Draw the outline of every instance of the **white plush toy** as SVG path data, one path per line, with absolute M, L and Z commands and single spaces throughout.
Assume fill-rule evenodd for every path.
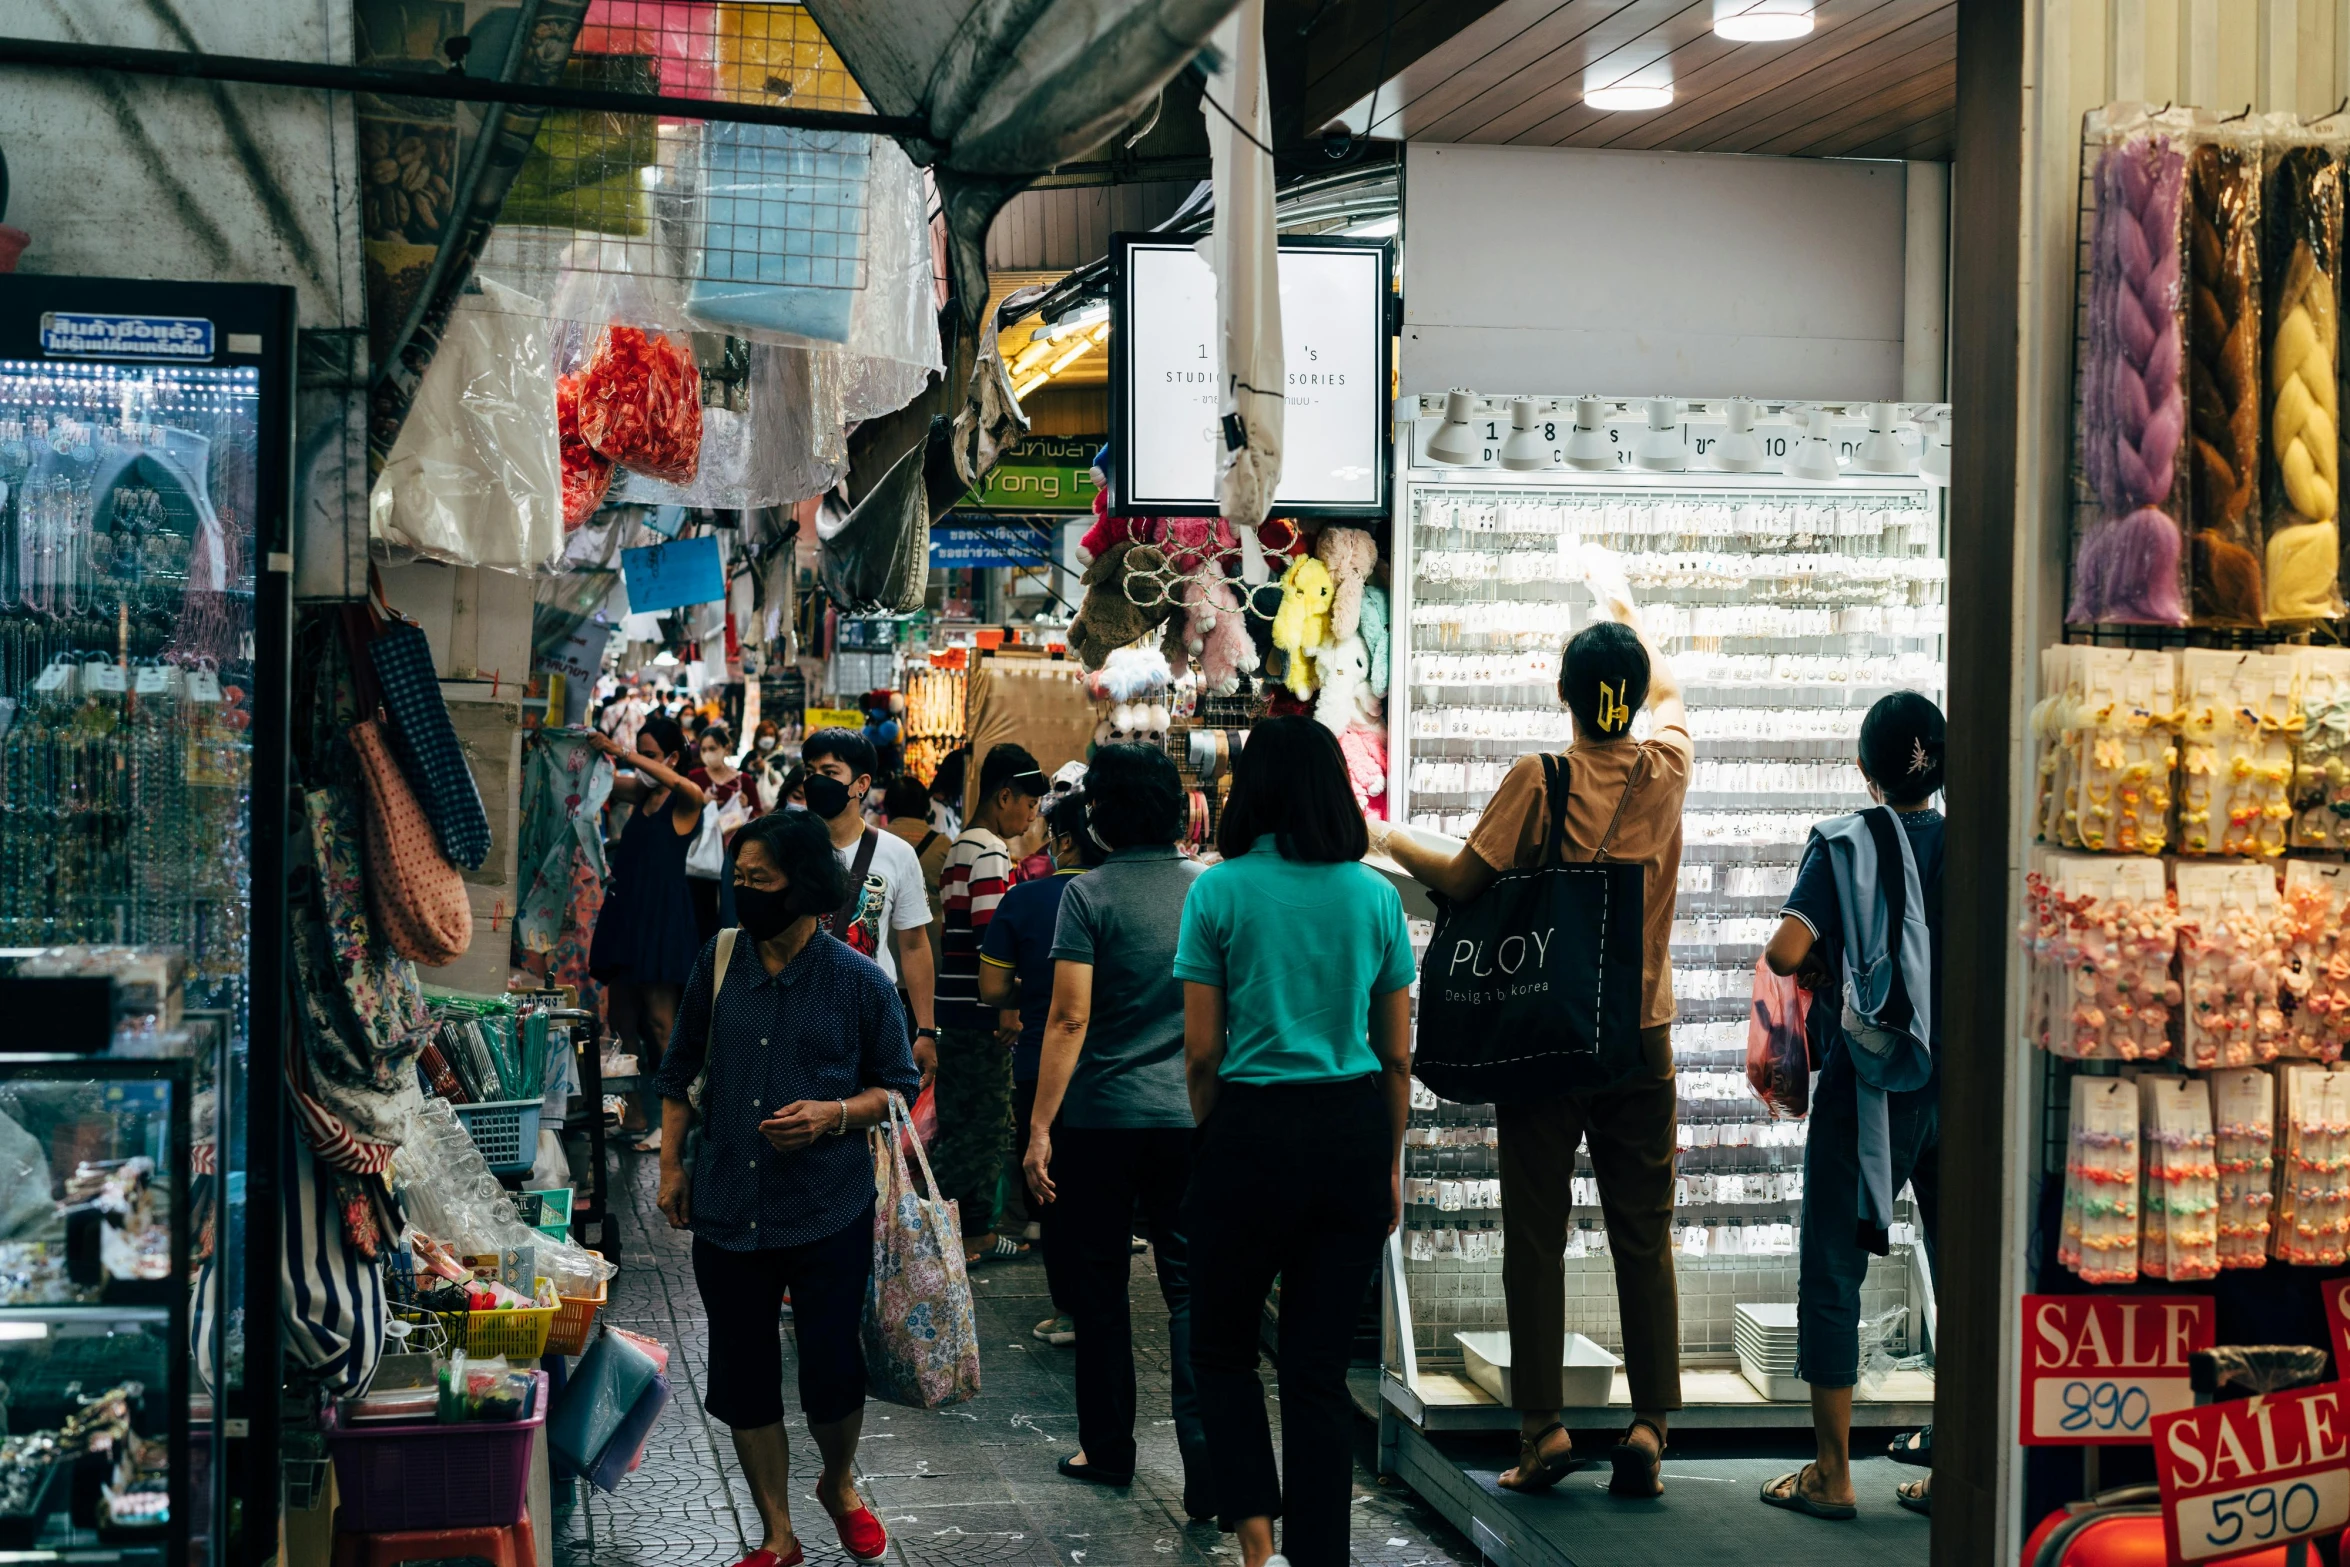
M 1314 717 L 1335 735 L 1343 735 L 1349 727 L 1366 722 L 1377 722 L 1382 714 L 1379 702 L 1370 692 L 1368 680 L 1370 667 L 1368 651 L 1358 635 L 1327 645 L 1316 654 L 1315 665 L 1322 686 L 1316 698 Z

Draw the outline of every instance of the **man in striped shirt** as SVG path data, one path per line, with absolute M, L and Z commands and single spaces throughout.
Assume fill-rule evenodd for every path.
M 1001 1014 L 980 999 L 978 984 L 982 936 L 1006 890 L 1018 877 L 1006 842 L 1028 832 L 1048 783 L 1031 752 L 1014 743 L 988 749 L 980 766 L 979 795 L 973 814 L 948 855 L 939 886 L 944 916 L 943 956 L 935 988 L 940 1047 L 936 1085 L 937 1135 L 930 1159 L 944 1195 L 957 1201 L 968 1260 L 1018 1256 L 1026 1247 L 996 1235 L 1001 1181 L 1012 1133 L 1013 1064 L 1010 1047 L 1018 1038 L 1017 1012 Z

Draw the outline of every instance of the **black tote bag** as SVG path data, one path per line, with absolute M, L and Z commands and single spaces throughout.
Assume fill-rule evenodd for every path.
M 1507 870 L 1476 900 L 1462 904 L 1436 896 L 1439 916 L 1421 968 L 1414 1073 L 1438 1096 L 1461 1103 L 1511 1102 L 1614 1087 L 1645 1070 L 1640 1041 L 1644 896 L 1643 867 L 1604 856 L 1640 776 L 1637 765 L 1594 856 L 1578 863 L 1563 859 L 1570 771 L 1565 757 L 1543 756 L 1549 829 L 1543 863 L 1533 870 Z

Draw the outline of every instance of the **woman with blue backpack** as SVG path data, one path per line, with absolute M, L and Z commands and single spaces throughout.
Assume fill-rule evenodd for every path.
M 1832 1521 L 1856 1517 L 1849 1447 L 1853 1389 L 1858 1377 L 1860 1298 L 1870 1259 L 1888 1253 L 1893 1200 L 1905 1184 L 1911 1188 L 1922 1241 L 1932 1262 L 1936 1220 L 1939 1021 L 1942 984 L 1944 817 L 1933 805 L 1944 779 L 1945 717 L 1931 700 L 1914 692 L 1895 692 L 1872 705 L 1860 729 L 1857 759 L 1875 806 L 1815 826 L 1764 960 L 1775 974 L 1794 977 L 1816 996 L 1809 1012 L 1812 1058 L 1819 1066 L 1805 1156 L 1798 1285 L 1798 1376 L 1811 1386 L 1817 1456 L 1814 1462 L 1762 1486 L 1763 1503 Z M 1914 1512 L 1930 1512 L 1930 1478 L 1902 1485 L 1896 1499 Z

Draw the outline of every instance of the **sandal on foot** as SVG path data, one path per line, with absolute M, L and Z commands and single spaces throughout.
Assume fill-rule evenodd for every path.
M 1896 1488 L 1896 1502 L 1904 1508 L 1924 1516 L 1931 1517 L 1931 1495 L 1928 1481 L 1920 1480 L 1905 1483 Z
M 967 1253 L 967 1265 L 975 1265 L 980 1263 L 1015 1260 L 1028 1254 L 1029 1247 L 999 1234 L 990 1246 L 981 1250 L 975 1255 Z
M 882 1560 L 888 1553 L 890 1539 L 882 1525 L 869 1508 L 860 1507 L 853 1511 L 833 1516 L 833 1522 L 844 1550 L 858 1562 L 874 1562 Z
M 1662 1494 L 1661 1470 L 1662 1452 L 1667 1439 L 1664 1431 L 1646 1418 L 1636 1418 L 1627 1429 L 1624 1436 L 1610 1451 L 1609 1458 L 1613 1471 L 1607 1489 L 1615 1497 L 1631 1499 L 1652 1499 Z M 1631 1441 L 1632 1432 L 1644 1427 L 1651 1431 L 1657 1442 L 1655 1454 Z
M 1930 1469 L 1932 1465 L 1933 1427 L 1929 1425 L 1918 1430 L 1902 1433 L 1888 1444 L 1885 1456 L 1897 1463 Z
M 1530 1438 L 1522 1436 L 1519 1460 L 1514 1469 L 1497 1477 L 1496 1484 L 1503 1489 L 1523 1494 L 1545 1492 L 1567 1476 L 1586 1466 L 1588 1461 L 1577 1456 L 1570 1441 L 1567 1449 L 1553 1457 L 1544 1457 L 1541 1444 L 1553 1433 L 1566 1434 L 1560 1422 L 1554 1421 Z M 1512 1473 L 1520 1477 L 1514 1483 L 1509 1477 Z
M 1816 1472 L 1815 1466 L 1806 1464 L 1803 1469 L 1771 1479 L 1760 1488 L 1760 1499 L 1765 1505 L 1796 1512 L 1827 1521 L 1849 1521 L 1857 1517 L 1857 1507 L 1849 1503 L 1837 1503 L 1811 1497 L 1803 1493 L 1802 1484 L 1805 1476 Z

